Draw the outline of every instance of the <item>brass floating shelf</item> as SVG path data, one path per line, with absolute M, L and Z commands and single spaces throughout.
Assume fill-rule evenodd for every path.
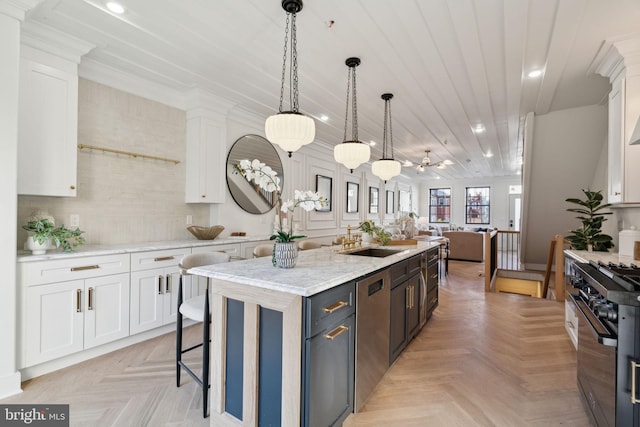
M 162 161 L 168 162 L 176 164 L 180 163 L 180 161 L 172 159 L 142 154 L 113 149 L 83 144 L 78 144 L 78 149 L 82 150 L 83 149 L 96 150 L 104 152 L 108 152 L 112 153 L 125 155 L 136 158 L 143 158 Z

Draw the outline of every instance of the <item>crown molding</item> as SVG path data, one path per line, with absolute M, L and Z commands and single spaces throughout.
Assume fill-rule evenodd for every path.
M 78 64 L 81 62 L 81 58 L 95 47 L 95 45 L 62 32 L 45 25 L 31 21 L 25 21 L 22 26 L 21 31 L 21 44 L 49 53 Z
M 32 9 L 39 5 L 39 4 L 45 0 L 0 0 L 0 14 L 3 14 L 20 21 L 24 21 L 27 12 Z

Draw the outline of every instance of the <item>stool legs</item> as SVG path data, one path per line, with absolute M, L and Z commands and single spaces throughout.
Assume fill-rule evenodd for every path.
M 178 306 L 177 314 L 176 339 L 176 384 L 178 388 L 180 386 L 181 376 L 181 367 L 180 363 L 182 358 L 182 335 L 183 317 L 180 311 L 180 307 L 183 302 L 183 277 L 181 274 L 179 280 L 177 307 Z
M 203 408 L 203 417 L 207 418 L 209 379 L 210 357 L 210 326 L 209 303 L 209 290 L 207 285 L 205 297 L 204 311 L 205 315 L 203 327 L 203 345 L 202 378 Z

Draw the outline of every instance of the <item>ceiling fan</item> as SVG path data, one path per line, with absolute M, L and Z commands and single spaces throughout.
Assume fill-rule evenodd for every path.
M 439 169 L 443 169 L 447 166 L 455 163 L 450 160 L 444 160 L 433 163 L 430 158 L 429 153 L 432 151 L 428 149 L 424 151 L 426 154 L 422 159 L 420 163 L 416 164 L 408 160 L 405 161 L 403 165 L 405 167 L 411 167 L 415 166 L 418 171 L 421 172 L 425 170 L 425 168 L 431 167 L 435 167 Z

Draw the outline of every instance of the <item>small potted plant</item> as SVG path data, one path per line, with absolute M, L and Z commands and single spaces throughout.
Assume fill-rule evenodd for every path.
M 34 255 L 47 253 L 45 251 L 54 247 L 62 247 L 64 252 L 68 252 L 85 243 L 84 237 L 82 235 L 83 231 L 78 228 L 74 230 L 68 229 L 63 225 L 56 227 L 50 219 L 45 218 L 28 221 L 22 228 L 33 233 L 27 240 L 27 248 L 31 250 Z
M 388 245 L 391 237 L 390 233 L 386 231 L 381 227 L 375 226 L 374 221 L 368 220 L 361 223 L 358 228 L 362 230 L 364 234 L 368 234 L 377 238 L 379 243 L 383 246 Z

